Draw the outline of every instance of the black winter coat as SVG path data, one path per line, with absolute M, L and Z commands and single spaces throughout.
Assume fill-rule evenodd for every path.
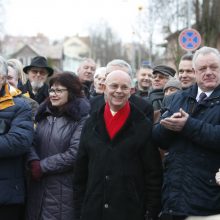
M 164 93 L 162 89 L 154 89 L 150 91 L 149 94 L 148 98 L 151 103 L 152 103 L 154 111 L 155 110 L 160 110 L 162 106 L 162 102 L 164 98 Z
M 78 220 L 81 214 L 81 220 L 144 220 L 144 216 L 148 210 L 152 215 L 156 216 L 160 210 L 160 200 L 162 176 L 160 156 L 158 151 L 151 143 L 151 132 L 152 124 L 135 106 L 131 104 L 131 112 L 125 124 L 111 141 L 106 130 L 103 115 L 104 107 L 90 117 L 85 125 L 81 135 L 79 151 L 75 168 L 74 187 L 76 215 Z
M 187 216 L 192 215 L 205 216 L 220 213 L 220 188 L 215 181 L 215 174 L 220 167 L 220 86 L 215 89 L 209 98 L 207 98 L 202 104 L 197 104 L 196 99 L 198 85 L 195 85 L 190 88 L 181 92 L 177 92 L 171 99 L 167 110 L 161 117 L 168 117 L 181 108 L 189 114 L 189 117 L 182 131 L 178 132 L 174 132 L 166 129 L 158 123 L 154 126 L 153 133 L 153 137 L 156 143 L 168 151 L 168 153 L 164 161 L 164 175 L 162 212 L 165 213 L 175 215 L 183 215 Z

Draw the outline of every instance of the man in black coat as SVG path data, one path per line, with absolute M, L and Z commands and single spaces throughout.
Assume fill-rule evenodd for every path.
M 151 134 L 152 124 L 137 107 L 128 101 L 131 90 L 131 78 L 125 71 L 117 70 L 110 73 L 107 77 L 104 90 L 106 102 L 99 111 L 94 113 L 87 121 L 82 131 L 78 155 L 74 169 L 74 196 L 76 215 L 76 219 L 85 220 L 135 220 L 156 219 L 160 210 L 160 200 L 162 177 L 162 173 L 161 162 L 159 152 L 151 143 Z

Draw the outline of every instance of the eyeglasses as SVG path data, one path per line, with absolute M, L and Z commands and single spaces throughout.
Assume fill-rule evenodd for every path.
M 157 79 L 158 77 L 159 80 L 168 79 L 169 77 L 170 76 L 166 76 L 161 74 L 153 74 L 152 77 L 152 79 Z
M 129 87 L 125 85 L 121 85 L 121 86 L 117 84 L 108 84 L 110 85 L 106 85 L 112 90 L 117 90 L 119 87 L 122 91 L 126 92 L 130 90 L 130 87 Z
M 33 74 L 37 75 L 38 73 L 42 76 L 44 76 L 48 74 L 46 70 L 42 69 L 37 69 L 31 68 L 30 70 Z
M 52 89 L 48 89 L 48 91 L 50 95 L 54 94 L 56 95 L 60 95 L 64 92 L 62 91 L 67 91 L 67 89 L 54 89 L 50 88 Z

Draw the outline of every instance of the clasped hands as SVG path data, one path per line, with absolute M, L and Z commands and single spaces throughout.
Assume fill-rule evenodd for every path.
M 178 132 L 182 130 L 189 116 L 189 114 L 185 112 L 181 107 L 179 111 L 179 112 L 174 113 L 174 114 L 169 117 L 165 118 L 160 121 L 161 126 L 162 125 L 166 128 L 170 130 Z

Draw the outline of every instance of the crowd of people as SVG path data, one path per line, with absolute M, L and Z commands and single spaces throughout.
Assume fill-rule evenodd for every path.
M 98 67 L 95 61 L 90 58 L 83 59 L 76 72 L 64 71 L 56 74 L 44 56 L 35 56 L 26 67 L 17 59 L 6 60 L 0 56 L 0 199 L 0 219 L 17 220 L 173 220 L 220 218 L 220 171 L 220 54 L 217 49 L 203 46 L 192 54 L 182 55 L 177 69 L 165 64 L 153 66 L 149 63 L 143 62 L 135 74 L 129 63 L 124 60 L 116 59 L 108 62 L 105 67 Z

